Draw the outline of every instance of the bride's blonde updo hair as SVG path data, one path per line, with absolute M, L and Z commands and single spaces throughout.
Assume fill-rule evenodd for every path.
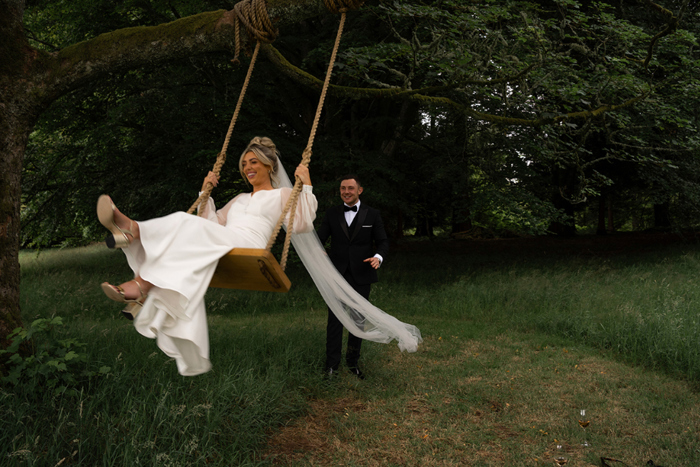
M 278 188 L 280 181 L 278 175 L 280 153 L 271 139 L 267 137 L 254 137 L 243 152 L 239 160 L 239 171 L 248 184 L 248 179 L 244 173 L 242 164 L 244 156 L 250 152 L 254 153 L 258 160 L 270 170 L 270 175 L 272 186 Z

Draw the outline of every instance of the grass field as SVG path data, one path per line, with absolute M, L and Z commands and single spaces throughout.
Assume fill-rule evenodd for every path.
M 54 349 L 67 338 L 83 359 L 68 360 L 66 372 L 76 375 L 65 391 L 56 391 L 51 379 L 62 372 L 52 368 L 15 386 L 6 382 L 0 391 L 0 465 L 150 465 L 551 466 L 558 444 L 572 466 L 601 465 L 601 457 L 610 465 L 700 466 L 700 326 L 696 309 L 700 301 L 695 283 L 700 267 L 700 246 L 669 235 L 617 235 L 602 238 L 405 242 L 393 250 L 372 293 L 372 302 L 400 319 L 419 326 L 425 339 L 416 354 L 400 353 L 395 344 L 364 343 L 362 362 L 368 379 L 360 382 L 347 373 L 329 385 L 321 376 L 325 338 L 325 306 L 303 269 L 291 267 L 292 291 L 284 295 L 210 289 L 207 299 L 213 371 L 194 378 L 179 377 L 174 364 L 118 314 L 119 306 L 103 298 L 98 284 L 129 279 L 129 272 L 122 254 L 98 247 L 21 254 L 22 272 L 21 298 L 24 321 L 60 316 L 64 324 L 36 336 L 37 350 Z M 577 423 L 579 409 L 587 409 L 591 423 L 585 432 Z

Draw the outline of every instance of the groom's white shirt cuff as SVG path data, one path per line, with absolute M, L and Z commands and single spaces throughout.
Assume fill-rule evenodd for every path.
M 377 254 L 375 254 L 374 257 L 379 259 L 380 263 L 379 267 L 380 265 L 380 268 L 383 261 L 383 257 L 381 255 Z

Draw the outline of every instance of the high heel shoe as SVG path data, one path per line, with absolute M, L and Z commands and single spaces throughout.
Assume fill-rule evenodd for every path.
M 139 303 L 129 303 L 121 312 L 124 317 L 129 320 L 133 321 L 140 311 L 143 305 Z
M 142 306 L 147 296 L 144 292 L 138 280 L 131 280 L 136 283 L 140 293 L 140 297 L 136 299 L 127 299 L 124 290 L 121 286 L 116 286 L 112 285 L 107 282 L 102 283 L 101 287 L 106 296 L 112 300 L 117 302 L 136 305 L 140 307 Z M 130 312 L 134 317 L 138 312 L 134 313 Z M 124 311 L 129 310 L 128 306 Z
M 130 221 L 129 229 L 123 229 L 118 226 L 114 220 L 114 214 L 116 207 L 108 195 L 101 195 L 98 200 L 97 205 L 97 213 L 100 223 L 112 233 L 105 240 L 108 248 L 124 248 L 129 246 L 131 239 L 126 235 L 130 235 L 133 240 L 134 236 L 132 232 L 133 228 L 133 221 Z

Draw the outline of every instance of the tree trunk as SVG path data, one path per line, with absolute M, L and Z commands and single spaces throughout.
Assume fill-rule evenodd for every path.
M 605 222 L 606 218 L 606 197 L 601 195 L 599 200 L 598 211 L 598 225 L 596 233 L 598 235 L 603 235 L 607 234 Z
M 669 211 L 669 203 L 667 202 L 662 203 L 654 204 L 654 227 L 663 229 L 668 228 L 671 226 Z
M 26 85 L 23 81 L 21 71 L 25 66 L 30 49 L 24 34 L 21 21 L 24 11 L 24 3 L 20 1 L 5 1 L 0 4 L 0 11 L 4 11 L 0 16 L 0 37 L 3 43 L 0 47 L 0 272 L 0 348 L 5 349 L 9 344 L 7 337 L 10 332 L 21 325 L 19 301 L 19 289 L 20 271 L 18 259 L 20 224 L 20 184 L 23 156 L 29 134 L 36 118 L 32 119 L 28 116 L 34 113 L 38 116 L 38 109 L 33 112 L 32 105 L 24 96 Z
M 397 209 L 396 218 L 396 228 L 394 232 L 394 239 L 398 239 L 403 238 L 404 234 L 404 224 L 403 215 L 400 209 Z
M 452 234 L 456 234 L 462 232 L 469 231 L 472 227 L 471 213 L 468 206 L 465 208 L 463 208 L 458 211 L 456 208 L 453 208 L 453 220 L 451 227 Z M 462 221 L 455 221 L 454 219 L 465 219 Z
M 431 219 L 426 217 L 422 217 L 418 219 L 415 235 L 413 236 L 420 237 L 427 237 L 431 239 L 434 238 L 434 233 L 433 229 L 434 227 L 433 223 Z
M 558 221 L 550 223 L 548 230 L 556 235 L 565 236 L 576 236 L 576 229 L 574 217 L 575 212 L 574 207 L 570 200 L 566 196 L 573 192 L 577 182 L 577 173 L 570 167 L 565 168 L 555 168 L 553 174 L 553 186 L 560 189 L 554 192 L 552 201 L 555 208 L 563 211 L 569 219 L 565 222 Z
M 230 51 L 233 43 L 235 13 L 231 11 L 206 12 L 153 27 L 128 28 L 111 32 L 51 53 L 32 48 L 26 38 L 23 25 L 24 0 L 0 0 L 0 349 L 8 346 L 7 336 L 15 328 L 21 325 L 19 294 L 20 270 L 18 261 L 20 228 L 21 173 L 24 154 L 29 136 L 42 111 L 59 97 L 87 83 L 112 73 L 119 73 L 138 66 L 171 60 L 213 51 Z M 268 12 L 278 26 L 288 25 L 327 12 L 321 0 L 268 0 Z

